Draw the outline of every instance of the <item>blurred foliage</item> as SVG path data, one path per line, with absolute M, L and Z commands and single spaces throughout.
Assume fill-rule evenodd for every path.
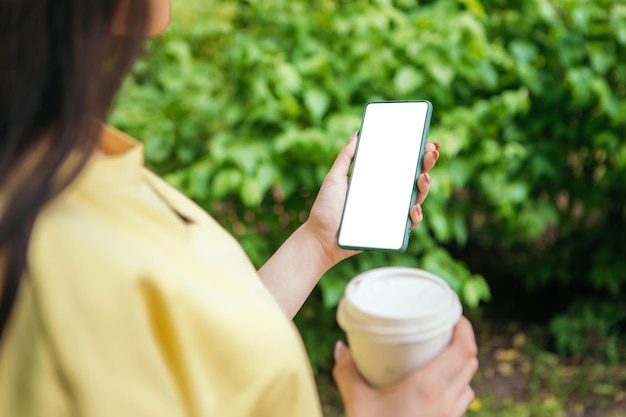
M 479 308 L 468 312 L 469 319 L 474 323 L 479 350 L 478 356 L 480 366 L 471 384 L 476 396 L 464 417 L 626 417 L 626 361 L 617 364 L 599 361 L 596 355 L 578 355 L 567 357 L 546 350 L 547 335 L 541 326 L 523 324 L 518 321 L 510 322 L 484 317 L 485 309 Z M 344 417 L 341 397 L 331 375 L 322 371 L 316 377 L 325 417 Z
M 175 3 L 174 21 L 166 33 L 148 44 L 148 52 L 125 85 L 112 115 L 112 123 L 145 142 L 148 165 L 200 204 L 237 237 L 258 267 L 299 224 L 304 221 L 326 172 L 340 149 L 359 125 L 364 104 L 373 100 L 428 99 L 435 105 L 429 140 L 442 143 L 442 157 L 434 172 L 430 196 L 424 205 L 425 223 L 415 230 L 406 254 L 367 253 L 343 262 L 327 273 L 296 319 L 315 367 L 328 367 L 334 340 L 340 335 L 333 315 L 346 281 L 361 271 L 380 265 L 418 266 L 444 276 L 470 309 L 491 297 L 488 282 L 467 265 L 481 262 L 452 255 L 453 249 L 474 246 L 485 259 L 494 258 L 531 290 L 556 282 L 577 302 L 565 305 L 551 327 L 562 353 L 577 353 L 598 337 L 619 343 L 626 299 L 626 212 L 622 201 L 626 193 L 626 5 L 619 1 L 547 0 L 434 0 L 319 0 L 189 0 Z M 484 272 L 489 282 L 510 278 Z M 585 304 L 586 320 L 572 314 Z

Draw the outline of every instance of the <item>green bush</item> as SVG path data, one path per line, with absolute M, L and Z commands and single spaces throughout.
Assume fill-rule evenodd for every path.
M 506 49 L 506 55 L 498 54 L 500 88 L 527 92 L 529 105 L 523 110 L 501 120 L 498 133 L 485 132 L 484 127 L 497 113 L 486 111 L 471 134 L 474 139 L 482 138 L 484 153 L 494 152 L 496 168 L 485 157 L 464 155 L 463 159 L 479 166 L 464 189 L 471 204 L 469 224 L 474 244 L 484 252 L 499 256 L 498 262 L 507 266 L 511 278 L 522 279 L 529 292 L 551 291 L 551 301 L 560 307 L 550 326 L 557 350 L 562 353 L 586 353 L 606 345 L 605 353 L 616 360 L 616 343 L 624 347 L 623 327 L 625 323 L 626 247 L 623 237 L 626 231 L 626 212 L 622 201 L 626 191 L 626 48 L 626 5 L 613 1 L 537 1 L 517 3 L 489 2 L 489 38 L 492 51 Z M 472 115 L 480 115 L 483 104 L 473 105 Z M 503 109 L 517 108 L 515 104 L 505 103 Z M 502 200 L 503 195 L 509 195 L 508 202 Z M 489 277 L 490 283 L 500 277 Z
M 189 0 L 175 4 L 174 22 L 165 34 L 149 43 L 147 57 L 139 62 L 119 97 L 111 123 L 145 141 L 148 165 L 208 210 L 238 238 L 258 267 L 305 218 L 317 191 L 336 154 L 359 126 L 363 106 L 370 100 L 427 99 L 435 104 L 430 140 L 442 143 L 442 157 L 433 174 L 432 192 L 424 205 L 425 224 L 415 230 L 406 254 L 367 253 L 343 262 L 328 272 L 296 320 L 306 342 L 314 367 L 328 367 L 334 340 L 340 335 L 335 323 L 334 310 L 347 280 L 362 271 L 380 265 L 416 265 L 445 277 L 469 309 L 490 298 L 489 286 L 480 273 L 480 259 L 452 256 L 459 248 L 478 247 L 484 259 L 496 253 L 508 272 L 535 289 L 558 281 L 565 291 L 604 297 L 602 304 L 623 305 L 626 282 L 625 212 L 621 199 L 626 190 L 626 117 L 625 84 L 626 5 L 606 0 L 454 1 L 360 0 L 356 1 L 252 0 Z M 604 336 L 616 334 L 624 317 L 607 326 Z M 562 352 L 573 352 L 574 345 L 561 337 Z M 490 282 L 510 278 L 485 275 Z M 554 326 L 556 336 L 568 326 Z

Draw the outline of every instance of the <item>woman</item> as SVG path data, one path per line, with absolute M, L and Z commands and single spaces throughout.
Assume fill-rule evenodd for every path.
M 144 37 L 162 32 L 169 22 L 170 0 L 0 0 L 0 212 L 0 257 L 2 292 L 0 303 L 0 416 L 320 416 L 319 402 L 302 342 L 290 321 L 325 270 L 354 253 L 336 246 L 336 234 L 347 185 L 347 172 L 355 150 L 354 137 L 341 152 L 325 180 L 308 219 L 257 273 L 235 241 L 198 207 L 143 167 L 143 150 L 139 143 L 104 125 L 115 92 L 137 56 Z M 337 344 L 335 375 L 349 416 L 461 416 L 474 396 L 468 383 L 477 368 L 475 342 L 470 324 L 462 318 L 449 348 L 430 364 L 393 387 L 375 391 L 360 378 L 347 347 Z M 420 205 L 425 200 L 430 180 L 428 173 L 438 159 L 437 147 L 429 143 L 418 184 L 421 191 L 410 214 L 415 226 L 423 220 Z

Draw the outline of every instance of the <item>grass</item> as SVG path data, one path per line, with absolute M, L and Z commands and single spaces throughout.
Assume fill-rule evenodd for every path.
M 537 327 L 527 327 L 514 323 L 495 323 L 477 314 L 472 319 L 476 331 L 479 348 L 480 368 L 472 383 L 477 397 L 465 416 L 475 417 L 626 417 L 626 363 L 608 363 L 602 357 L 561 357 L 549 351 L 544 329 Z M 336 417 L 343 416 L 341 401 L 329 372 L 317 375 L 317 381 L 325 417 Z

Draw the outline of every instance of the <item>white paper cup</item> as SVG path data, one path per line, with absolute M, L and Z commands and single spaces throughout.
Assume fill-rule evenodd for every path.
M 424 365 L 444 350 L 450 342 L 454 326 L 462 316 L 462 307 L 457 295 L 444 280 L 437 276 L 421 269 L 404 267 L 384 267 L 371 270 L 358 275 L 349 282 L 337 309 L 337 321 L 346 334 L 357 367 L 362 375 L 372 386 L 380 387 L 392 384 Z

